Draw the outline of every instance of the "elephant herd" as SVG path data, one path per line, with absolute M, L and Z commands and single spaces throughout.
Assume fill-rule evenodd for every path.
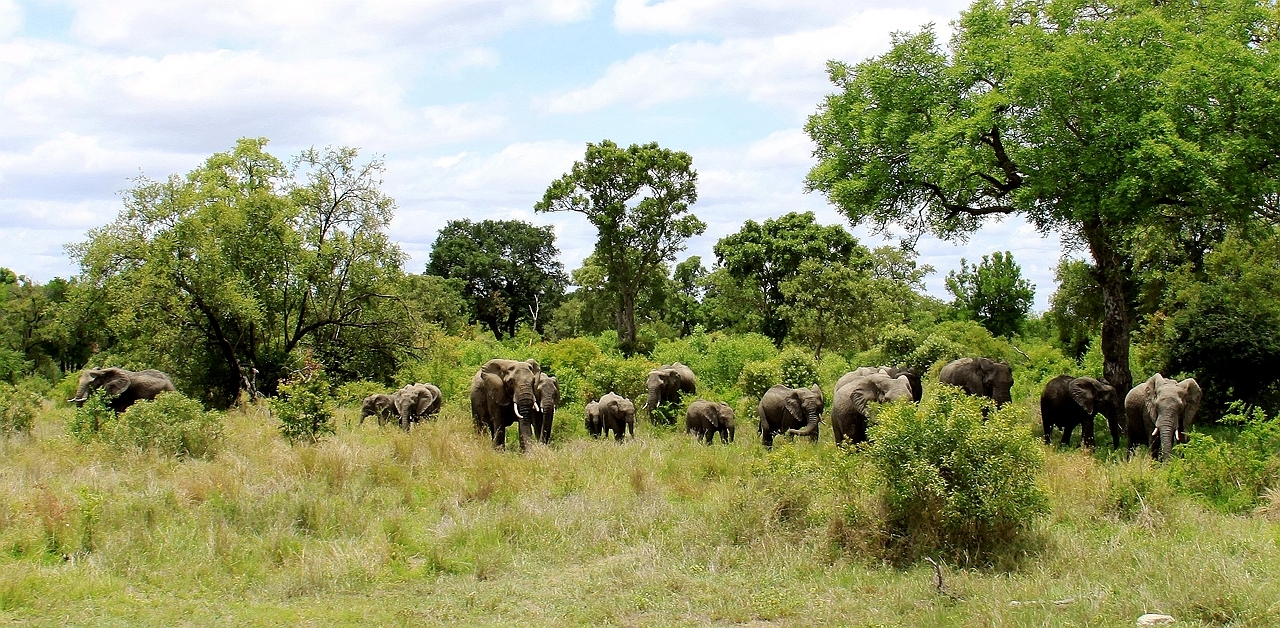
M 1203 393 L 1194 379 L 1176 380 L 1158 374 L 1132 388 L 1122 400 L 1113 386 L 1090 377 L 1059 376 L 1047 382 L 1040 399 L 1044 443 L 1049 444 L 1054 427 L 1062 430 L 1061 444 L 1068 445 L 1076 426 L 1081 426 L 1081 443 L 1090 449 L 1095 445 L 1094 415 L 1104 415 L 1116 449 L 1124 431 L 1130 452 L 1139 444 L 1148 445 L 1153 458 L 1167 459 L 1175 442 L 1183 442 L 1199 408 Z M 504 448 L 507 427 L 517 423 L 521 449 L 535 441 L 549 445 L 555 411 L 561 397 L 558 379 L 542 370 L 536 360 L 493 359 L 484 364 L 472 378 L 469 395 L 476 433 L 487 432 L 495 447 Z M 890 367 L 863 367 L 845 374 L 836 382 L 831 406 L 831 425 L 835 443 L 867 441 L 869 405 L 907 399 L 918 403 L 923 393 L 920 376 L 910 370 Z M 764 446 L 770 448 L 778 435 L 806 437 L 816 442 L 826 400 L 821 387 L 792 388 L 779 384 L 767 390 L 758 403 L 758 428 Z M 90 369 L 82 371 L 75 396 L 67 401 L 81 405 L 98 389 L 108 392 L 110 408 L 120 413 L 137 401 L 151 399 L 176 387 L 165 373 L 155 370 L 132 371 L 116 368 Z M 373 415 L 381 426 L 394 419 L 402 429 L 438 413 L 443 402 L 440 389 L 431 384 L 414 383 L 388 394 L 372 394 L 362 401 L 360 422 Z M 1011 401 L 1012 369 L 1008 363 L 980 357 L 957 359 L 943 366 L 938 381 L 957 387 L 969 394 L 991 398 L 997 408 Z M 584 426 L 593 437 L 612 436 L 618 440 L 635 435 L 635 404 L 611 391 L 586 405 Z M 734 411 L 727 403 L 697 399 L 687 407 L 685 431 L 710 445 L 718 434 L 722 443 L 733 443 L 736 427 Z M 644 408 L 651 411 L 663 404 L 679 403 L 683 395 L 697 393 L 697 378 L 689 367 L 677 362 L 650 371 L 646 379 L 647 396 Z

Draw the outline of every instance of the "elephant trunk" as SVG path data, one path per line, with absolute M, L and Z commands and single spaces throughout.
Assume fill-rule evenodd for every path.
M 656 408 L 660 401 L 660 395 L 658 389 L 650 390 L 646 398 L 646 402 L 643 408 L 651 411 Z
M 731 443 L 734 441 L 735 433 L 735 426 L 729 426 L 722 429 L 721 433 L 722 443 Z
M 1161 422 L 1158 428 L 1160 442 L 1159 461 L 1166 461 L 1171 454 L 1175 436 L 1175 428 L 1168 422 Z
M 788 430 L 789 434 L 797 436 L 811 436 L 817 433 L 819 418 L 818 414 L 815 412 L 808 412 L 808 421 L 804 428 L 798 429 L 792 429 Z

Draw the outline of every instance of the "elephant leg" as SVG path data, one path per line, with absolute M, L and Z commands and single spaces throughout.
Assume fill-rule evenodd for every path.
M 506 433 L 505 427 L 500 427 L 496 424 L 490 424 L 489 428 L 491 432 L 493 444 L 495 448 L 500 450 L 505 449 Z
M 841 445 L 845 437 L 844 431 L 841 426 L 842 422 L 832 419 L 832 429 L 834 442 L 837 446 Z
M 1043 441 L 1046 446 L 1051 445 L 1051 440 L 1053 425 L 1049 417 L 1042 414 Z
M 1121 441 L 1121 427 L 1118 421 L 1113 421 L 1108 418 L 1108 426 L 1111 434 L 1113 447 L 1113 451 L 1119 450 Z
M 1074 432 L 1076 426 L 1072 423 L 1067 425 L 1063 426 L 1063 435 L 1060 441 L 1060 447 L 1069 447 L 1072 433 Z
M 1082 423 L 1081 430 L 1082 428 L 1081 442 L 1082 446 L 1091 449 L 1095 448 L 1095 434 L 1094 417 L 1089 417 Z
M 518 421 L 518 432 L 521 451 L 527 451 L 532 439 L 532 429 L 529 419 L 525 418 Z

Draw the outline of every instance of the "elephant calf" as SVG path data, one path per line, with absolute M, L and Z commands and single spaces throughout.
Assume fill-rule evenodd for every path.
M 611 392 L 592 402 L 587 404 L 585 422 L 588 432 L 594 437 L 607 436 L 611 430 L 617 440 L 622 441 L 627 430 L 634 439 L 635 413 L 635 405 L 629 400 Z
M 763 444 L 767 448 L 771 448 L 775 436 L 784 433 L 795 436 L 806 436 L 816 443 L 819 435 L 818 426 L 821 414 L 825 406 L 825 399 L 819 386 L 815 384 L 810 388 L 793 389 L 782 385 L 776 385 L 769 389 L 762 398 L 758 406 L 759 426 Z
M 361 408 L 360 425 L 368 416 L 375 416 L 379 426 L 382 426 L 393 417 L 399 417 L 396 408 L 396 400 L 394 395 L 378 393 L 369 395 L 362 401 Z
M 1049 381 L 1044 388 L 1040 401 L 1044 444 L 1050 444 L 1053 427 L 1060 427 L 1063 431 L 1060 445 L 1069 446 L 1072 433 L 1077 425 L 1082 425 L 1081 443 L 1084 447 L 1091 448 L 1095 447 L 1094 428 L 1094 415 L 1100 412 L 1107 419 L 1112 437 L 1113 448 L 1118 449 L 1120 442 L 1119 398 L 1115 388 L 1094 378 L 1086 377 L 1074 378 L 1069 375 L 1061 375 Z
M 832 417 L 833 436 L 836 444 L 841 444 L 846 437 L 854 444 L 867 441 L 868 411 L 868 404 L 890 402 L 901 399 L 914 399 L 910 379 L 904 374 L 893 378 L 882 370 L 861 375 L 855 371 L 839 379 L 833 398 Z
M 107 404 L 116 412 L 122 412 L 137 401 L 153 399 L 163 392 L 177 391 L 168 375 L 160 371 L 152 369 L 135 372 L 119 368 L 112 367 L 101 369 L 85 369 L 79 378 L 76 395 L 67 401 L 81 406 L 95 392 L 100 389 L 113 397 Z
M 733 443 L 736 427 L 734 411 L 727 403 L 721 402 L 715 403 L 700 399 L 690 404 L 686 414 L 686 432 L 694 435 L 709 445 L 713 442 L 714 437 L 718 432 L 721 437 L 721 442 L 725 444 Z

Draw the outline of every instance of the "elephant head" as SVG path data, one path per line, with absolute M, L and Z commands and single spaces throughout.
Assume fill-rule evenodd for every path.
M 1008 363 L 1002 360 L 998 362 L 985 358 L 961 358 L 946 365 L 940 373 L 940 381 L 963 388 L 967 393 L 977 396 L 985 396 L 993 399 L 997 408 L 1011 401 L 1011 391 L 1013 380 L 1011 369 Z
M 377 393 L 369 395 L 362 401 L 360 423 L 362 424 L 365 419 L 369 416 L 376 416 L 379 426 L 384 425 L 389 416 L 397 413 L 395 395 Z
M 118 368 L 113 367 L 100 369 L 85 369 L 79 378 L 77 389 L 75 396 L 67 401 L 80 406 L 97 390 L 102 389 L 109 395 L 116 397 L 123 395 L 132 384 L 132 372 Z
M 541 369 L 535 360 L 520 361 L 494 358 L 481 367 L 480 373 L 485 382 L 484 390 L 494 404 L 505 407 L 511 406 L 517 418 L 525 419 L 531 415 L 530 410 L 537 409 L 536 381 Z
M 603 429 L 603 419 L 601 415 L 598 401 L 590 401 L 585 408 L 585 426 L 589 434 L 594 437 L 599 437 Z
M 706 443 L 710 445 L 716 433 L 720 435 L 722 443 L 730 443 L 734 440 L 736 429 L 735 415 L 733 409 L 725 402 L 712 402 L 700 399 L 690 404 L 686 414 L 686 431 L 696 433 L 705 439 Z
M 560 388 L 556 377 L 541 372 L 537 377 L 535 383 L 535 393 L 540 409 L 537 413 L 540 413 L 536 437 L 545 444 L 549 444 L 555 411 L 560 397 Z
M 404 429 L 408 429 L 411 422 L 434 414 L 439 411 L 442 401 L 442 395 L 438 387 L 430 384 L 415 383 L 402 388 L 394 395 L 396 410 L 400 420 L 400 426 Z
M 843 387 L 837 390 L 837 394 L 843 395 L 847 394 L 858 412 L 866 417 L 868 404 L 873 402 L 880 403 L 891 402 L 900 399 L 914 399 L 909 380 L 905 375 L 894 378 L 883 372 L 878 372 L 856 378 Z
M 1194 379 L 1188 378 L 1180 382 L 1157 373 L 1143 383 L 1133 388 L 1125 398 L 1126 413 L 1129 419 L 1131 432 L 1130 441 L 1134 441 L 1133 430 L 1137 428 L 1137 419 L 1141 420 L 1144 435 L 1150 432 L 1152 457 L 1165 461 L 1171 453 L 1175 441 L 1181 441 L 1187 427 L 1193 422 L 1202 399 L 1202 391 Z
M 1080 377 L 1072 380 L 1068 385 L 1068 391 L 1072 399 L 1092 421 L 1093 416 L 1100 413 L 1108 420 L 1109 424 L 1119 424 L 1119 413 L 1121 406 L 1117 391 L 1113 386 L 1091 377 Z M 1085 445 L 1092 447 L 1094 443 L 1089 442 Z
M 649 372 L 646 382 L 647 393 L 645 409 L 652 410 L 662 403 L 678 401 L 682 393 L 691 394 L 696 393 L 696 377 L 690 368 L 678 361 L 671 364 L 662 366 Z
M 825 400 L 821 388 L 816 384 L 809 388 L 793 389 L 785 402 L 786 411 L 796 420 L 804 422 L 804 427 L 797 429 L 789 429 L 788 434 L 800 436 L 811 436 L 817 433 L 819 421 L 825 405 Z

